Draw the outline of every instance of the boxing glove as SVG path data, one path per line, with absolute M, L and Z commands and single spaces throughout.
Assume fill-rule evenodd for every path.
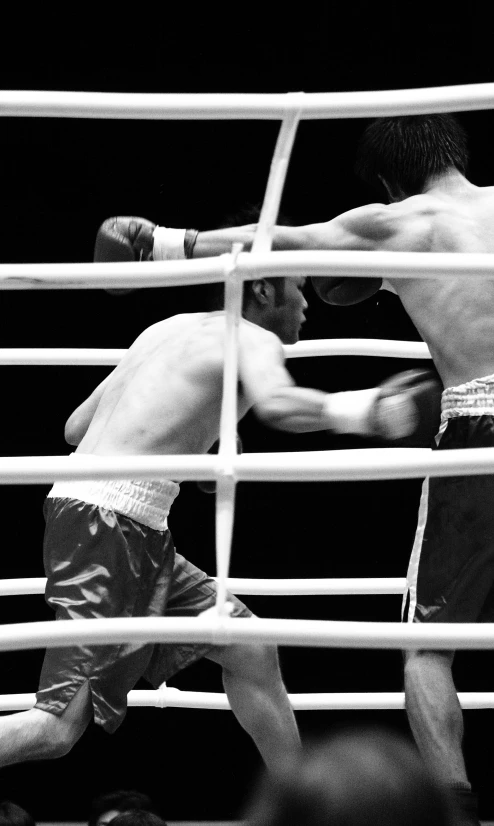
M 383 279 L 377 278 L 335 277 L 313 277 L 311 281 L 316 294 L 326 303 L 339 306 L 347 306 L 362 302 L 376 293 L 381 287 Z
M 413 447 L 429 447 L 438 431 L 440 423 L 442 385 L 436 373 L 430 370 L 412 369 L 392 376 L 379 386 L 379 394 L 373 406 L 371 414 L 371 428 L 378 437 L 400 446 Z
M 146 219 L 137 217 L 119 216 L 106 219 L 97 232 L 93 258 L 96 262 L 153 261 L 153 248 L 154 242 L 153 235 L 156 225 Z M 111 294 L 120 295 L 132 292 L 134 288 L 112 288 L 105 291 Z

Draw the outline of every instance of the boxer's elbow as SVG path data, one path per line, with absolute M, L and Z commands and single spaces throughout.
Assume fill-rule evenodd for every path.
M 65 425 L 64 434 L 65 441 L 69 444 L 77 447 L 80 443 L 87 430 L 87 426 L 84 427 L 80 417 L 76 416 L 73 414 L 67 421 Z

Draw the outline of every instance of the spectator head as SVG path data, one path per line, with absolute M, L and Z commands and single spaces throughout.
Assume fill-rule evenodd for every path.
M 156 808 L 151 800 L 149 796 L 135 790 L 118 790 L 102 794 L 93 799 L 91 805 L 88 826 L 105 826 L 122 813 L 137 810 L 144 810 L 156 814 Z
M 157 815 L 152 812 L 144 810 L 133 810 L 116 816 L 112 822 L 112 826 L 167 826 L 167 824 Z
M 374 730 L 360 731 L 341 732 L 307 749 L 275 776 L 266 776 L 260 786 L 247 814 L 247 819 L 252 826 L 329 826 L 431 826 L 452 826 L 455 822 L 453 804 L 446 790 L 426 768 L 413 747 L 405 740 L 392 733 Z
M 35 826 L 35 821 L 29 813 L 21 807 L 9 800 L 2 800 L 0 803 L 0 826 Z

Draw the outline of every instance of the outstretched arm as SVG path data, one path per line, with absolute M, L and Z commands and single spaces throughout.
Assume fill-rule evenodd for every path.
M 240 243 L 247 252 L 251 249 L 257 224 L 200 232 L 159 227 L 145 219 L 126 216 L 107 219 L 98 230 L 95 252 L 95 261 L 148 260 L 163 260 L 212 257 L 231 252 L 233 244 Z M 327 222 L 296 227 L 286 226 L 276 226 L 273 231 L 273 247 L 274 251 L 295 250 L 366 250 L 385 249 L 389 236 L 394 234 L 393 214 L 389 207 L 379 204 L 371 204 L 345 213 Z M 375 293 L 381 286 L 381 279 L 328 277 L 312 278 L 314 287 L 318 295 L 327 303 L 342 304 L 356 303 Z
M 410 446 L 429 446 L 439 426 L 441 385 L 431 371 L 409 370 L 394 376 L 378 387 L 354 391 L 327 393 L 314 389 L 297 387 L 284 365 L 284 356 L 280 341 L 273 334 L 263 331 L 252 336 L 240 346 L 239 373 L 244 391 L 258 417 L 267 424 L 278 429 L 299 433 L 323 430 L 378 438 L 391 442 L 407 440 Z
M 256 416 L 269 426 L 282 430 L 300 433 L 327 430 L 343 433 L 359 433 L 373 435 L 374 425 L 371 415 L 374 403 L 379 395 L 379 389 L 330 394 L 315 389 L 296 386 L 284 363 L 284 355 L 281 343 L 275 335 L 264 330 L 255 335 L 249 335 L 248 341 L 240 347 L 239 373 L 243 388 Z
M 64 436 L 67 443 L 75 446 L 79 445 L 87 431 L 105 389 L 113 372 L 113 370 L 96 388 L 93 392 L 71 415 L 67 421 L 65 427 Z
M 392 215 L 388 206 L 380 204 L 371 204 L 343 213 L 329 221 L 301 226 L 275 226 L 273 232 L 273 250 L 340 250 L 344 249 L 367 250 L 379 249 L 391 232 L 390 219 Z M 243 243 L 247 250 L 251 247 L 257 224 L 245 225 L 247 226 L 200 232 L 196 239 L 192 257 L 196 258 L 201 257 L 214 256 L 230 251 L 233 243 Z
M 373 204 L 347 212 L 327 222 L 297 227 L 275 227 L 273 235 L 273 250 L 374 250 L 382 247 L 390 233 L 389 220 L 389 211 L 384 205 Z M 373 295 L 380 289 L 382 282 L 381 278 L 347 278 L 327 276 L 311 278 L 314 288 L 319 297 L 327 303 L 338 305 L 349 305 L 358 303 Z M 252 226 L 204 232 L 198 234 L 194 250 L 193 257 L 207 257 L 230 251 L 232 243 L 239 242 L 244 245 L 244 249 L 250 250 L 257 225 Z

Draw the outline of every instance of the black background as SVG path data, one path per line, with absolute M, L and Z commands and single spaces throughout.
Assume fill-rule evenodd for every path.
M 332 4 L 213 9 L 184 6 L 157 11 L 145 5 L 112 9 L 105 19 L 78 6 L 67 6 L 62 17 L 50 10 L 14 10 L 2 21 L 1 88 L 141 92 L 304 92 L 404 88 L 484 82 L 492 79 L 489 3 L 472 2 L 452 19 L 446 5 L 354 3 L 337 11 Z M 90 262 L 96 229 L 107 216 L 139 214 L 167 226 L 216 227 L 262 199 L 278 125 L 269 121 L 134 121 L 4 118 L 0 122 L 1 261 L 7 262 Z M 37 820 L 83 820 L 93 795 L 117 787 L 135 787 L 150 794 L 169 820 L 236 818 L 260 765 L 257 752 L 229 712 L 131 709 L 121 729 L 111 738 L 92 725 L 70 755 L 58 761 L 12 767 L 0 771 L 1 794 L 28 808 Z M 240 485 L 231 573 L 235 576 L 275 577 L 404 576 L 413 538 L 421 481 L 398 482 Z M 117 298 L 102 291 L 2 292 L 0 347 L 127 347 L 144 327 L 164 317 L 199 306 L 198 293 L 191 287 L 140 291 Z M 108 368 L 5 367 L 1 371 L 2 401 L 1 455 L 68 454 L 62 435 L 65 419 L 107 373 Z M 282 213 L 295 223 L 319 221 L 376 198 L 352 176 L 354 150 L 364 122 L 358 120 L 301 122 L 283 199 Z M 400 691 L 403 683 L 399 653 L 284 648 L 281 655 L 288 691 Z M 42 503 L 49 486 L 4 486 L 2 490 L 1 577 L 42 575 Z M 419 339 L 395 296 L 386 293 L 352 308 L 335 308 L 320 304 L 308 286 L 309 312 L 303 338 L 364 337 Z M 390 621 L 399 619 L 399 597 L 246 597 L 248 605 L 261 616 Z M 370 386 L 415 362 L 349 357 L 292 361 L 289 366 L 299 383 L 334 391 Z M 185 483 L 169 520 L 179 550 L 209 572 L 214 573 L 214 500 Z M 466 713 L 466 753 L 472 781 L 482 794 L 482 817 L 494 817 L 492 711 Z M 370 442 L 319 435 L 293 436 L 269 431 L 248 417 L 239 428 L 247 451 L 290 451 L 375 446 Z M 491 111 L 460 115 L 470 135 L 472 180 L 480 185 L 494 181 Z M 330 730 L 337 722 L 374 720 L 408 733 L 404 712 L 305 712 L 297 714 L 304 739 Z M 35 690 L 42 651 L 1 654 L 0 691 L 5 694 Z M 485 653 L 457 656 L 457 687 L 462 690 L 492 690 L 492 657 Z M 42 597 L 4 597 L 0 607 L 2 623 L 49 619 Z M 172 681 L 179 688 L 221 691 L 219 668 L 203 661 Z

